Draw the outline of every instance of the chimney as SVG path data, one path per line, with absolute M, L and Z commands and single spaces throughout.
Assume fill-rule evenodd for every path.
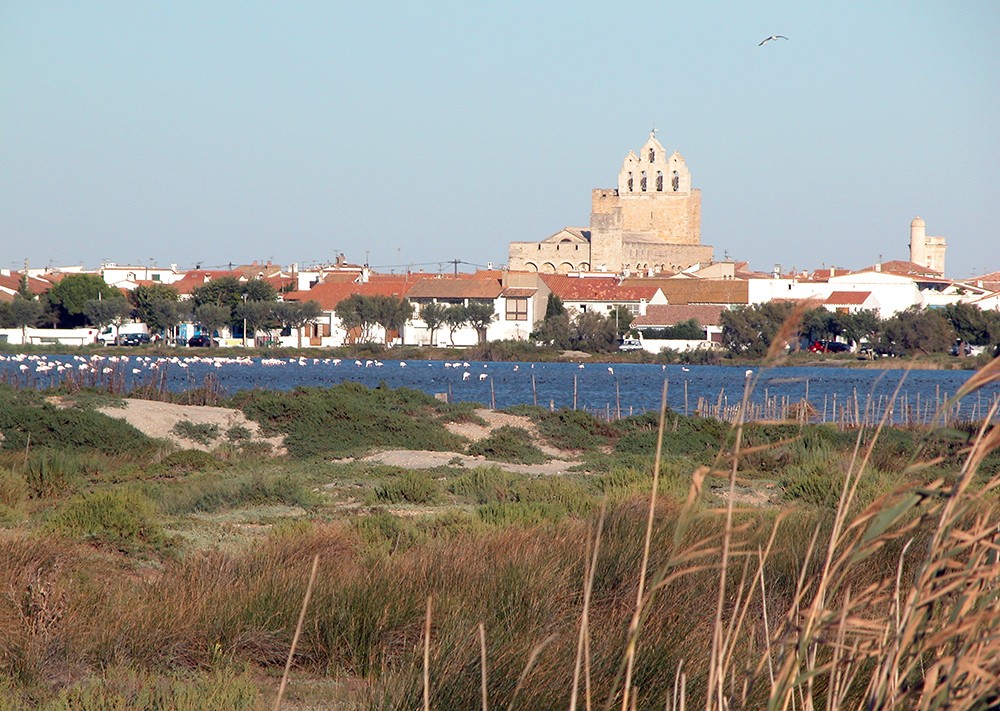
M 879 274 L 882 270 L 882 264 L 880 263 L 875 263 L 874 268 L 875 272 L 879 272 Z

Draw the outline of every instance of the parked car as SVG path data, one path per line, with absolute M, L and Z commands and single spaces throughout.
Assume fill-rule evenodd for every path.
M 219 345 L 219 341 L 203 334 L 202 334 L 191 337 L 186 344 L 190 347 L 216 347 Z
M 143 323 L 124 323 L 117 327 L 111 325 L 107 326 L 97 335 L 96 340 L 100 343 L 106 346 L 119 345 L 137 345 L 139 344 L 124 343 L 125 337 L 137 334 L 143 334 L 148 338 L 149 334 L 147 326 Z
M 635 351 L 642 350 L 643 348 L 642 340 L 634 338 L 624 338 L 619 347 L 619 351 Z
M 808 350 L 814 353 L 841 353 L 850 351 L 850 347 L 848 344 L 836 341 L 815 341 L 810 346 Z
M 118 339 L 118 345 L 123 346 L 137 346 L 149 344 L 151 340 L 149 333 L 140 332 L 135 333 L 128 333 L 121 335 Z

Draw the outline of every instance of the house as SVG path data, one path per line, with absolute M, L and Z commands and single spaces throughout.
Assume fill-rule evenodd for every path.
M 0 302 L 7 302 L 12 301 L 15 295 L 19 293 L 21 286 L 22 276 L 22 272 L 20 272 L 4 269 L 0 271 Z M 28 291 L 34 296 L 37 297 L 45 293 L 53 286 L 53 282 L 45 279 L 33 276 L 29 272 L 27 280 Z
M 419 281 L 409 290 L 408 297 L 415 308 L 413 317 L 404 330 L 403 342 L 408 345 L 450 345 L 463 346 L 474 345 L 482 341 L 511 340 L 526 340 L 533 329 L 533 324 L 543 318 L 549 289 L 537 273 L 487 270 L 468 275 L 440 276 Z M 481 334 L 470 323 L 452 332 L 446 327 L 437 328 L 433 334 L 421 315 L 424 308 L 431 303 L 468 306 L 474 304 L 488 305 L 495 316 Z
M 629 278 L 622 282 L 624 286 L 633 286 L 640 285 L 657 287 L 662 293 L 667 303 L 675 305 L 697 304 L 733 306 L 748 304 L 749 292 L 748 280 L 743 278 L 719 279 L 704 279 L 691 274 L 680 278 L 675 277 L 661 278 Z
M 665 348 L 680 351 L 719 347 L 722 339 L 721 315 L 728 308 L 720 305 L 650 305 L 644 315 L 637 316 L 632 323 L 632 328 L 640 334 L 644 350 L 654 353 L 658 353 Z M 696 321 L 702 330 L 702 337 L 698 339 L 667 339 L 659 337 L 664 329 L 671 328 L 690 321 Z
M 416 281 L 406 277 L 376 278 L 366 283 L 344 282 L 335 281 L 317 284 L 312 289 L 287 292 L 282 299 L 286 301 L 314 301 L 318 303 L 322 313 L 321 317 L 304 328 L 303 345 L 328 347 L 335 347 L 358 342 L 363 334 L 357 329 L 348 330 L 344 328 L 336 312 L 337 305 L 354 294 L 365 296 L 390 296 L 401 299 L 406 298 L 409 291 Z M 280 345 L 297 346 L 297 334 L 280 337 Z M 386 343 L 390 343 L 400 335 L 391 331 L 390 333 L 381 333 L 381 340 Z
M 616 277 L 610 276 L 543 274 L 541 279 L 552 293 L 561 299 L 565 307 L 583 313 L 592 312 L 608 314 L 614 311 L 616 307 L 623 307 L 634 316 L 644 315 L 648 306 L 652 304 L 667 304 L 668 302 L 661 288 L 650 280 L 637 280 L 622 282 Z
M 879 311 L 880 304 L 871 291 L 835 291 L 822 302 L 822 306 L 831 312 L 853 314 L 865 310 Z

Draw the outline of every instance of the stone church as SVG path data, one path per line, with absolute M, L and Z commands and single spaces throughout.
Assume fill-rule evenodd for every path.
M 692 188 L 691 174 L 683 157 L 675 150 L 669 157 L 653 131 L 638 155 L 631 150 L 624 160 L 616 187 L 592 190 L 592 207 L 589 227 L 567 227 L 540 242 L 511 242 L 509 249 L 509 269 L 549 273 L 564 273 L 576 271 L 596 271 L 616 273 L 679 271 L 697 263 L 706 263 L 712 260 L 712 247 L 700 243 L 701 190 Z

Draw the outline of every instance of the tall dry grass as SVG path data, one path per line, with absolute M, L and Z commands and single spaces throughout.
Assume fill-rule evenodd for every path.
M 885 424 L 858 433 L 833 509 L 763 509 L 741 506 L 735 492 L 743 461 L 783 442 L 745 447 L 739 420 L 729 449 L 691 475 L 687 497 L 625 498 L 587 516 L 542 525 L 473 530 L 407 547 L 375 546 L 346 524 L 315 524 L 276 530 L 263 544 L 240 552 L 206 551 L 137 570 L 125 560 L 61 538 L 6 535 L 0 539 L 0 591 L 0 669 L 23 693 L 124 666 L 165 674 L 178 668 L 213 672 L 246 664 L 278 672 L 287 662 L 308 588 L 312 590 L 290 670 L 290 689 L 304 673 L 353 680 L 357 709 L 441 708 L 594 709 L 987 709 L 997 705 L 1000 692 L 1000 532 L 996 498 L 1000 477 L 982 475 L 979 467 L 1000 442 L 993 410 L 965 449 L 962 466 L 945 479 L 923 482 L 929 462 L 916 454 L 904 469 L 918 484 L 860 500 Z M 705 495 L 710 483 L 724 482 L 723 506 L 713 509 Z M 999 361 L 970 381 L 979 388 L 1000 377 Z M 310 584 L 311 563 L 318 554 L 320 562 Z M 670 436 L 660 421 L 659 442 Z

